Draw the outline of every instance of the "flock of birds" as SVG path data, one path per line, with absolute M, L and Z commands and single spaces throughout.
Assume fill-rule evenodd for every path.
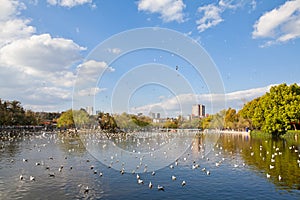
M 190 166 L 190 170 L 195 170 L 200 169 L 207 176 L 211 175 L 211 171 L 205 168 L 207 167 L 200 167 L 201 161 L 206 162 L 214 162 L 215 168 L 219 168 L 226 159 L 225 156 L 222 156 L 227 150 L 217 143 L 215 146 L 211 147 L 212 151 L 208 154 L 205 154 L 205 142 L 200 144 L 193 144 L 190 149 L 192 152 L 194 148 L 199 148 L 198 154 L 199 153 L 201 159 L 192 159 L 191 153 L 188 153 L 175 161 L 167 167 L 171 170 L 181 165 L 184 166 Z M 270 161 L 269 170 L 274 170 L 277 157 L 282 155 L 282 152 L 279 147 L 273 146 L 274 151 L 270 152 L 265 149 L 260 144 L 259 149 L 259 155 L 263 161 L 270 157 Z M 37 166 L 44 166 L 47 171 L 50 178 L 56 178 L 57 173 L 61 173 L 66 170 L 64 164 L 56 167 L 57 172 L 53 169 L 46 165 L 44 161 L 34 163 Z M 57 142 L 63 142 L 63 139 L 59 139 L 53 134 L 48 134 L 44 133 L 44 134 L 37 136 L 29 136 L 31 137 L 35 137 L 35 139 L 53 139 Z M 27 176 L 23 174 L 19 174 L 19 181 L 36 181 L 36 179 L 33 175 Z M 143 179 L 141 173 L 136 173 L 134 170 L 130 172 L 136 175 L 136 181 L 138 185 L 146 184 Z M 97 175 L 100 177 L 104 176 L 104 172 L 99 172 L 96 170 L 94 165 L 90 165 L 89 167 L 93 174 Z M 125 170 L 126 163 L 124 161 L 120 170 L 120 174 L 131 173 Z M 120 162 L 117 158 L 112 156 L 111 160 L 111 165 L 107 165 L 109 169 L 113 163 L 118 163 Z M 184 187 L 189 184 L 187 180 L 181 179 L 178 184 Z M 245 167 L 247 165 L 243 162 L 244 163 L 236 163 L 232 164 L 233 168 L 237 168 L 241 166 Z M 156 187 L 158 191 L 165 191 L 165 187 L 161 184 L 157 184 Z M 83 190 L 83 194 L 88 194 L 92 188 L 85 186 Z M 152 180 L 148 180 L 149 181 L 147 184 L 150 190 L 155 187 Z M 177 182 L 179 181 L 174 173 L 170 178 L 170 181 Z M 298 154 L 298 149 L 294 146 L 290 146 L 289 149 L 294 152 Z M 255 156 L 255 152 L 250 145 L 250 156 Z M 27 163 L 31 160 L 27 158 L 23 158 L 22 162 Z M 278 175 L 277 179 L 281 182 L 284 178 L 280 175 Z M 140 166 L 142 165 L 143 157 L 137 157 L 140 161 Z M 150 172 L 152 176 L 156 176 L 156 171 Z M 297 162 L 300 168 L 300 153 Z M 271 178 L 271 174 L 266 173 L 266 178 Z M 73 166 L 67 166 L 68 170 L 73 170 Z M 55 158 L 49 156 L 48 160 L 54 160 Z M 122 138 L 118 138 L 119 142 L 123 140 Z M 69 152 L 75 151 L 74 149 L 70 149 Z M 234 154 L 231 150 L 228 154 Z M 90 160 L 86 160 L 86 164 L 90 162 Z M 5 147 L 2 143 L 2 149 Z M 41 151 L 40 147 L 37 151 Z M 66 156 L 65 159 L 69 159 Z M 11 162 L 15 162 L 12 159 Z M 145 167 L 147 165 L 144 163 Z

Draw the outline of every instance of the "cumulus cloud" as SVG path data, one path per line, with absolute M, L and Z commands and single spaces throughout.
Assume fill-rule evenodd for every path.
M 6 20 L 10 19 L 10 18 L 20 14 L 20 11 L 26 8 L 24 4 L 16 0 L 0 0 L 0 6 L 1 4 L 0 11 L 0 20 Z
M 107 63 L 103 61 L 89 60 L 82 63 L 83 64 L 78 65 L 77 69 L 79 72 L 80 76 L 91 77 L 92 77 L 105 71 L 106 70 L 109 72 L 113 72 L 116 70 L 108 65 Z
M 197 12 L 202 15 L 202 17 L 196 21 L 198 32 L 202 32 L 212 27 L 216 26 L 225 20 L 222 18 L 222 14 L 227 10 L 234 10 L 244 6 L 244 5 L 249 3 L 248 1 L 227 0 L 221 0 L 216 4 L 210 4 L 199 7 L 198 8 Z M 256 2 L 251 0 L 250 4 L 252 5 L 256 4 Z M 252 10 L 254 7 L 252 6 Z
M 31 20 L 18 18 L 20 11 L 26 8 L 24 4 L 17 1 L 9 0 L 0 0 L 0 28 L 1 26 L 0 33 L 0 48 L 9 43 L 17 39 L 23 38 L 29 36 L 35 32 L 35 28 L 31 26 L 29 26 L 30 21 Z
M 11 43 L 3 47 L 0 51 L 0 59 L 3 65 L 18 67 L 23 71 L 32 74 L 43 73 L 46 71 L 56 71 L 66 69 L 71 66 L 75 62 L 81 60 L 80 51 L 84 50 L 84 48 L 79 46 L 71 40 L 66 39 L 62 38 L 53 38 L 48 34 L 44 34 L 40 35 L 33 35 L 30 37 L 18 40 Z
M 59 6 L 71 8 L 72 7 L 85 4 L 91 4 L 92 2 L 92 0 L 47 0 L 47 3 L 54 6 L 57 5 Z M 94 8 L 94 5 L 93 6 Z
M 26 7 L 24 4 L 14 0 L 0 0 L 0 66 L 0 88 L 1 98 L 11 100 L 16 99 L 21 101 L 26 108 L 47 110 L 47 108 L 52 108 L 56 111 L 60 106 L 66 102 L 71 101 L 72 86 L 76 77 L 76 72 L 73 67 L 76 63 L 82 60 L 81 53 L 85 48 L 77 44 L 73 40 L 57 37 L 53 37 L 49 34 L 36 34 L 36 28 L 30 25 L 31 21 L 21 16 L 22 12 Z
M 169 22 L 173 21 L 182 22 L 184 21 L 184 17 L 183 10 L 185 7 L 185 5 L 182 0 L 140 0 L 138 3 L 138 10 L 140 11 L 144 11 L 152 13 L 156 13 L 160 14 L 161 17 L 164 22 Z
M 217 25 L 223 21 L 222 16 L 221 18 L 221 13 L 223 13 L 223 9 L 222 9 L 218 6 L 211 4 L 204 6 L 198 8 L 198 12 L 201 13 L 203 13 L 203 17 L 196 21 L 197 27 L 200 33 L 201 32 L 205 31 L 207 29 Z
M 291 1 L 288 1 L 276 8 L 270 11 L 265 13 L 257 20 L 253 26 L 254 30 L 252 33 L 253 38 L 272 38 L 271 40 L 266 42 L 264 46 L 268 46 L 277 43 L 287 42 L 288 41 L 300 37 L 300 0 L 295 0 Z
M 115 69 L 107 65 L 107 63 L 102 61 L 88 60 L 77 66 L 77 74 L 74 92 L 74 95 L 79 97 L 79 98 L 90 95 L 99 93 L 100 92 L 105 90 L 102 88 L 94 87 L 102 73 L 109 72 L 113 72 L 116 70 Z

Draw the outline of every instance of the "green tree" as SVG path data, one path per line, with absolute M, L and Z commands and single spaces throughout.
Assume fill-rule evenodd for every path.
M 75 122 L 74 123 L 73 112 L 71 108 L 70 110 L 66 110 L 68 111 L 62 113 L 60 117 L 58 118 L 57 122 L 57 126 L 60 128 L 74 128 Z
M 131 118 L 134 123 L 139 127 L 145 127 L 150 125 L 152 120 L 151 119 L 151 118 L 144 116 L 132 116 Z
M 296 84 L 289 85 L 285 84 L 281 84 L 276 86 L 271 87 L 270 91 L 264 95 L 247 103 L 239 113 L 244 119 L 249 121 L 253 128 L 262 130 L 268 133 L 272 134 L 276 136 L 283 134 L 288 130 L 293 129 L 297 129 L 297 124 L 299 124 L 300 116 L 300 87 Z
M 76 127 L 81 128 L 85 128 L 90 125 L 89 124 L 90 120 L 89 115 L 86 111 L 87 110 L 81 109 L 79 110 L 74 110 L 73 112 L 73 116 L 74 122 L 76 126 Z
M 235 109 L 229 108 L 230 109 L 226 110 L 224 122 L 225 124 L 225 128 L 234 129 L 238 128 L 237 127 L 238 117 Z
M 176 119 L 170 118 L 169 117 L 163 125 L 163 128 L 168 128 L 177 129 L 178 127 L 178 120 Z

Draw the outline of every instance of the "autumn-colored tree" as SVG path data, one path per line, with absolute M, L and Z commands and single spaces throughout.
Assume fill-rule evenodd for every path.
M 70 110 L 66 110 L 68 111 L 62 113 L 60 117 L 58 118 L 57 122 L 57 126 L 60 128 L 72 128 L 76 125 L 75 124 L 73 116 L 73 112 L 71 108 Z

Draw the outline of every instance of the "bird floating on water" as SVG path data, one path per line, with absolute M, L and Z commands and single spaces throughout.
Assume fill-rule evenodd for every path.
M 157 187 L 159 191 L 164 191 L 165 190 L 163 186 L 158 185 Z
M 186 184 L 186 181 L 183 180 L 181 184 L 183 186 L 187 185 Z
M 171 177 L 173 181 L 176 180 L 176 176 L 172 175 L 172 177 Z
M 19 179 L 21 180 L 25 180 L 24 179 L 23 175 L 20 175 Z
M 144 184 L 143 180 L 141 179 L 136 180 L 138 181 L 138 184 Z
M 87 194 L 89 191 L 89 187 L 87 186 L 84 190 L 84 194 Z
M 153 186 L 151 182 L 150 180 L 148 187 L 149 185 L 150 190 Z
M 35 177 L 31 176 L 30 177 L 30 181 L 35 181 Z

